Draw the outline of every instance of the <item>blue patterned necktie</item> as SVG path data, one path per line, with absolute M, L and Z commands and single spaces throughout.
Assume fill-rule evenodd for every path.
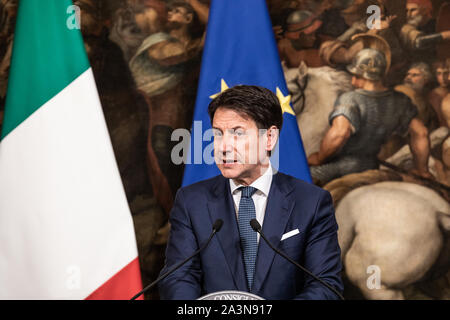
M 247 283 L 250 291 L 252 289 L 257 251 L 257 233 L 251 228 L 250 223 L 251 220 L 256 218 L 256 214 L 255 207 L 252 196 L 258 189 L 249 186 L 241 188 L 241 197 L 239 205 L 238 217 L 238 221 L 240 236 L 242 250 L 243 250 L 247 281 Z

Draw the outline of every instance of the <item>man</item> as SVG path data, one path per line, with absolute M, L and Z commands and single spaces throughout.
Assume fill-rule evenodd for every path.
M 281 60 L 285 61 L 287 67 L 291 68 L 298 67 L 303 60 L 309 67 L 322 67 L 324 64 L 319 55 L 319 47 L 321 42 L 326 39 L 322 36 L 317 35 L 317 31 L 323 23 L 311 12 L 304 10 L 300 10 L 292 12 L 287 19 L 287 29 L 284 34 L 284 37 L 278 42 L 278 46 Z
M 175 193 L 180 184 L 182 177 L 182 166 L 176 166 L 170 160 L 170 155 L 174 142 L 170 140 L 174 128 L 186 128 L 190 126 L 193 115 L 197 78 L 199 73 L 200 61 L 204 40 L 203 28 L 201 23 L 206 23 L 209 8 L 197 0 L 189 0 L 189 2 L 181 1 L 171 1 L 167 14 L 167 32 L 158 32 L 146 37 L 129 63 L 137 88 L 144 97 L 148 105 L 149 117 L 147 142 L 149 174 L 155 195 L 167 214 L 172 206 Z M 149 30 L 149 24 L 148 15 L 136 10 L 135 15 L 137 26 L 142 30 Z M 142 9 L 145 13 L 146 8 L 154 3 L 147 1 Z
M 435 78 L 438 86 L 431 91 L 428 97 L 430 103 L 436 113 L 438 117 L 439 122 L 439 126 L 447 126 L 447 121 L 442 113 L 441 106 L 442 102 L 446 95 L 450 93 L 449 65 L 443 61 L 437 61 L 433 66 Z
M 414 158 L 415 168 L 414 172 L 424 177 L 431 177 L 427 166 L 430 147 L 427 129 L 417 117 L 417 111 L 408 98 L 403 94 L 387 89 L 382 82 L 386 67 L 386 61 L 384 56 L 381 52 L 369 48 L 359 52 L 348 69 L 353 74 L 352 83 L 356 90 L 342 94 L 336 101 L 334 109 L 329 116 L 330 128 L 323 138 L 319 152 L 309 155 L 308 162 L 311 166 L 311 174 L 315 182 L 321 185 L 344 175 L 378 168 L 378 161 L 377 156 L 383 143 L 393 134 L 405 135 L 409 133 L 410 139 L 410 145 Z
M 407 73 L 402 84 L 396 86 L 394 90 L 404 94 L 409 97 L 418 110 L 418 117 L 422 122 L 430 131 L 436 128 L 437 124 L 437 115 L 429 104 L 427 99 L 428 91 L 428 86 L 431 82 L 433 77 L 429 66 L 423 62 L 417 62 L 412 64 Z
M 435 45 L 442 41 L 446 41 L 450 40 L 450 29 L 436 34 L 436 23 L 432 16 L 432 12 L 433 8 L 431 0 L 407 0 L 406 5 L 406 13 L 407 23 L 401 28 L 400 35 L 400 39 L 406 51 L 410 52 L 412 61 L 424 61 L 426 58 L 426 62 L 430 63 L 434 61 L 436 56 Z
M 386 77 L 387 85 L 395 84 L 400 82 L 403 76 L 406 67 L 404 58 L 405 54 L 392 24 L 396 17 L 395 15 L 390 15 L 387 9 L 380 0 L 361 0 L 353 2 L 347 9 L 341 11 L 341 13 L 350 27 L 337 38 L 323 43 L 320 49 L 320 55 L 327 65 L 344 69 L 349 64 L 350 64 L 358 52 L 365 48 L 372 48 L 381 51 L 385 54 L 387 60 L 389 76 Z M 367 24 L 368 20 L 367 7 L 375 5 L 380 8 L 380 23 L 379 28 L 373 28 L 369 30 Z
M 154 33 L 160 32 L 163 28 L 164 24 L 167 19 L 167 11 L 166 4 L 160 0 L 144 0 L 146 1 L 126 0 L 122 5 L 115 13 L 112 19 L 112 25 L 110 29 L 110 39 L 118 45 L 123 51 L 125 60 L 129 62 L 145 38 Z
M 137 52 L 130 62 L 130 67 L 137 84 L 138 88 L 150 97 L 158 95 L 167 91 L 175 87 L 181 80 L 185 63 L 194 58 L 198 55 L 202 48 L 202 39 L 193 37 L 192 32 L 194 28 L 198 29 L 197 21 L 198 17 L 192 6 L 183 1 L 175 1 L 171 5 L 167 14 L 167 26 L 168 32 L 162 32 L 154 33 L 144 40 Z M 142 11 L 135 11 L 136 25 L 145 33 L 149 30 L 151 22 L 148 18 L 146 5 L 141 7 Z
M 269 155 L 276 145 L 282 124 L 282 113 L 278 99 L 270 90 L 260 87 L 243 85 L 228 89 L 213 100 L 208 109 L 214 132 L 214 158 L 222 175 L 179 189 L 170 218 L 171 230 L 166 252 L 166 264 L 161 274 L 199 248 L 207 239 L 216 220 L 221 218 L 224 223 L 222 228 L 203 252 L 160 283 L 160 295 L 162 299 L 195 299 L 205 294 L 225 290 L 247 291 L 267 299 L 338 299 L 333 292 L 308 276 L 272 250 L 250 227 L 249 221 L 255 217 L 263 227 L 263 232 L 274 245 L 342 293 L 340 250 L 337 239 L 337 226 L 330 194 L 319 188 L 279 172 L 275 173 L 269 161 Z

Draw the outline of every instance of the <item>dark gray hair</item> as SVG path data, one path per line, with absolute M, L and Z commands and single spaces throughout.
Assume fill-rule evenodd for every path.
M 221 107 L 235 111 L 253 120 L 259 129 L 268 129 L 272 126 L 274 126 L 281 130 L 283 119 L 280 103 L 276 95 L 270 90 L 259 86 L 239 85 L 228 89 L 220 94 L 209 104 L 208 111 L 212 123 L 216 110 Z
M 423 62 L 416 62 L 411 65 L 409 69 L 410 70 L 414 68 L 420 70 L 422 74 L 423 74 L 427 84 L 429 82 L 433 79 L 433 74 L 430 67 L 427 63 Z

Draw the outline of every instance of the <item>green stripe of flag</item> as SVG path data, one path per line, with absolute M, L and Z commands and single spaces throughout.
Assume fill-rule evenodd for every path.
M 66 12 L 72 4 L 72 0 L 20 0 L 16 25 L 13 52 L 10 71 L 3 126 L 1 136 L 1 140 L 12 131 L 33 113 L 67 86 L 80 75 L 89 68 L 89 62 L 85 50 L 80 30 L 76 29 L 69 29 L 67 22 L 72 15 Z

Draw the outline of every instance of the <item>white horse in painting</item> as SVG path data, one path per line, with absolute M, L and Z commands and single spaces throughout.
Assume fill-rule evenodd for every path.
M 320 144 L 322 139 L 329 127 L 328 116 L 332 110 L 336 99 L 341 93 L 352 90 L 351 77 L 348 73 L 328 67 L 313 68 L 309 68 L 302 62 L 299 67 L 290 69 L 284 68 L 284 71 L 288 89 L 292 97 L 292 102 L 301 134 L 304 147 L 307 156 L 319 150 Z
M 426 187 L 415 184 L 403 182 L 392 182 L 388 181 L 357 188 L 346 195 L 339 203 L 336 210 L 336 218 L 339 226 L 338 235 L 345 272 L 349 280 L 358 287 L 367 299 L 406 299 L 404 291 L 411 285 L 438 279 L 449 271 L 450 261 L 450 206 L 448 202 L 434 191 Z M 448 290 L 445 296 L 436 298 L 449 299 Z

